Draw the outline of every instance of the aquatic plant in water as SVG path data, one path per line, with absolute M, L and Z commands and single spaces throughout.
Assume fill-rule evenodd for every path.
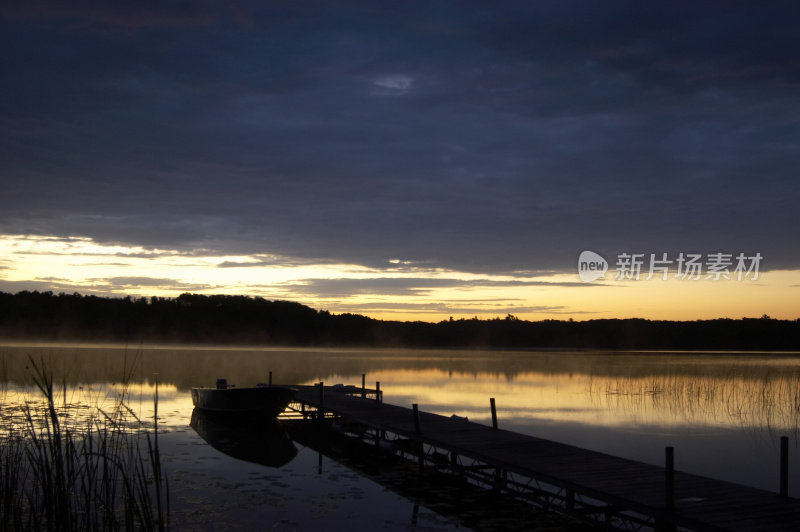
M 169 523 L 169 496 L 167 479 L 162 469 L 158 443 L 157 407 L 158 403 L 157 387 L 154 399 L 155 417 L 152 428 L 138 418 L 125 402 L 125 393 L 119 396 L 110 410 L 97 407 L 86 411 L 64 401 L 63 406 L 57 406 L 52 374 L 43 361 L 37 362 L 29 356 L 29 368 L 33 381 L 42 395 L 42 403 L 27 403 L 10 412 L 3 411 L 4 422 L 0 432 L 0 530 L 167 530 Z

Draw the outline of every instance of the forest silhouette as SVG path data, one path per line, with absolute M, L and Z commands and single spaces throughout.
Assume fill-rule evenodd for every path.
M 436 323 L 418 321 L 408 322 L 379 320 L 356 314 L 334 314 L 289 301 L 274 301 L 248 296 L 183 294 L 175 298 L 112 298 L 89 295 L 23 291 L 15 294 L 0 292 L 0 338 L 7 340 L 63 341 L 302 346 L 559 348 L 706 350 L 800 350 L 800 320 L 776 320 L 769 317 L 688 321 L 663 321 L 640 319 L 599 319 L 583 321 L 559 320 L 526 321 L 510 315 L 493 319 L 452 319 Z

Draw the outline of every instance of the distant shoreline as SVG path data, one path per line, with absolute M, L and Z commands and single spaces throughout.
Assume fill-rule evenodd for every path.
M 103 344 L 126 345 L 132 348 L 145 345 L 260 348 L 306 347 L 347 348 L 526 349 L 638 351 L 800 352 L 800 320 L 777 320 L 768 317 L 687 321 L 672 321 L 637 319 L 602 319 L 582 321 L 525 321 L 509 315 L 501 319 L 452 319 L 436 323 L 384 321 L 354 314 L 335 314 L 316 310 L 296 302 L 268 300 L 244 296 L 209 296 L 184 294 L 176 298 L 117 298 L 32 292 L 0 293 L 0 342 Z

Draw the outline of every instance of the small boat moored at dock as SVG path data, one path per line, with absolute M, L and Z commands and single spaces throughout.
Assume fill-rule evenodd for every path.
M 208 412 L 259 415 L 271 418 L 277 417 L 292 400 L 297 393 L 297 389 L 284 386 L 273 386 L 265 384 L 260 384 L 255 387 L 245 387 L 239 388 L 227 384 L 226 379 L 218 379 L 215 388 L 191 388 L 191 394 L 195 408 Z

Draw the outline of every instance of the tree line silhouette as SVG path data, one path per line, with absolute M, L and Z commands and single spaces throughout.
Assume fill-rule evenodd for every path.
M 639 319 L 600 319 L 583 321 L 561 320 L 525 321 L 511 315 L 493 319 L 452 319 L 436 323 L 378 320 L 355 314 L 334 314 L 289 301 L 271 301 L 259 297 L 183 294 L 175 298 L 111 298 L 89 295 L 23 291 L 16 294 L 0 293 L 0 338 L 59 341 L 93 341 L 257 345 L 317 346 L 560 348 L 643 349 L 800 350 L 800 320 L 776 320 L 769 317 L 688 321 L 663 321 Z

